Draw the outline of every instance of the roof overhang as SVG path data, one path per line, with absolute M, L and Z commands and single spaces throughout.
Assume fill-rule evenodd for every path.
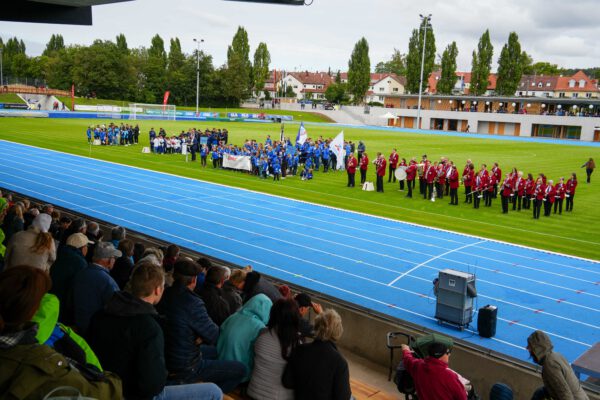
M 0 20 L 6 21 L 60 24 L 83 25 L 92 25 L 92 6 L 128 1 L 132 0 L 7 0 L 3 6 L 0 15 Z

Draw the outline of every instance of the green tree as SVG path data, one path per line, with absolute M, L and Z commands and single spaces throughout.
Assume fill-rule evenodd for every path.
M 406 76 L 406 54 L 401 53 L 399 49 L 395 49 L 390 60 L 385 62 L 380 62 L 376 65 L 375 70 L 376 73 L 393 73 L 399 76 Z
M 363 102 L 367 91 L 370 85 L 370 70 L 369 47 L 367 40 L 363 37 L 356 43 L 349 62 L 348 73 L 348 91 L 353 97 L 353 101 L 355 104 L 359 104 Z
M 456 60 L 458 53 L 458 49 L 456 43 L 452 42 L 443 52 L 441 64 L 441 76 L 439 81 L 437 84 L 437 92 L 441 94 L 451 94 L 457 80 L 456 71 L 457 65 Z
M 65 48 L 64 42 L 64 38 L 59 34 L 52 34 L 52 35 L 49 41 L 46 46 L 45 50 L 42 54 L 45 56 L 50 56 L 54 55 L 59 51 Z
M 178 38 L 170 39 L 170 46 L 168 55 L 167 74 L 167 88 L 171 93 L 170 101 L 177 104 L 177 103 L 184 104 L 190 96 L 192 92 L 192 87 L 195 91 L 195 86 L 192 77 L 196 78 L 194 72 L 195 68 L 190 71 L 186 71 L 186 58 L 181 49 L 181 44 Z
M 529 65 L 525 66 L 523 73 L 529 75 L 547 75 L 545 76 L 559 75 L 565 72 L 565 69 L 559 68 L 557 64 L 552 64 L 548 62 L 536 62 Z
M 129 53 L 129 51 L 127 41 L 125 36 L 122 32 L 120 34 L 116 36 L 116 44 L 119 51 L 125 54 Z
M 250 50 L 247 31 L 240 26 L 233 38 L 232 43 L 228 48 L 227 55 L 227 68 L 232 70 L 228 72 L 224 75 L 236 81 L 230 82 L 224 86 L 232 89 L 232 93 L 227 93 L 226 98 L 231 99 L 231 96 L 238 96 L 238 103 L 242 100 L 250 96 L 252 88 L 252 66 L 250 62 L 249 55 Z
M 515 94 L 522 76 L 523 66 L 523 56 L 520 43 L 516 32 L 510 32 L 508 41 L 503 47 L 499 60 L 498 75 L 496 89 L 497 94 L 504 96 L 511 96 Z
M 145 96 L 147 102 L 156 103 L 161 101 L 166 87 L 165 85 L 167 72 L 167 54 L 164 47 L 164 40 L 157 34 L 152 38 L 151 45 L 147 52 L 147 58 L 146 63 L 143 68 L 146 83 L 145 86 L 146 91 Z
M 493 54 L 493 46 L 491 43 L 489 30 L 486 30 L 479 40 L 478 49 L 473 52 L 472 66 L 471 75 L 470 94 L 475 95 L 484 95 L 489 84 L 489 76 L 491 69 L 491 65 Z
M 324 94 L 326 99 L 330 102 L 339 104 L 346 103 L 348 100 L 347 89 L 347 85 L 344 83 L 333 83 L 328 86 Z
M 422 54 L 424 43 L 426 40 L 425 57 L 423 71 L 423 85 L 422 90 L 425 90 L 430 75 L 434 67 L 436 52 L 435 36 L 431 25 L 428 20 L 423 20 L 419 29 L 414 29 L 409 42 L 409 51 L 406 57 L 406 68 L 407 90 L 411 93 L 419 93 L 420 77 Z M 427 35 L 425 41 L 425 34 Z
M 263 91 L 266 81 L 269 76 L 269 65 L 271 60 L 270 55 L 266 43 L 261 42 L 255 51 L 254 56 L 254 61 L 252 69 L 253 75 L 253 87 L 257 95 Z

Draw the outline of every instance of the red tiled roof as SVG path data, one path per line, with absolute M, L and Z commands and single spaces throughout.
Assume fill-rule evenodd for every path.
M 429 77 L 428 82 L 428 91 L 432 94 L 437 92 L 437 83 L 441 76 L 441 71 L 440 70 L 436 71 L 433 71 Z M 471 83 L 471 72 L 458 72 L 457 70 L 456 74 L 457 78 L 463 78 L 465 85 Z M 487 90 L 495 90 L 497 78 L 496 74 L 490 74 L 488 78 L 488 85 Z M 465 94 L 468 94 L 469 90 L 465 88 Z
M 519 84 L 518 90 L 523 91 L 554 91 L 556 87 L 558 79 L 558 76 L 547 76 L 539 75 L 541 76 L 531 75 L 523 75 Z M 538 87 L 541 82 L 542 87 Z
M 370 85 L 373 85 L 378 82 L 388 77 L 390 77 L 394 79 L 403 85 L 406 85 L 406 78 L 393 73 L 371 73 L 370 76 Z M 339 77 L 343 80 L 347 80 L 348 78 L 348 73 L 346 72 L 342 72 Z
M 556 88 L 555 90 L 559 91 L 578 92 L 600 92 L 600 91 L 590 78 L 582 71 L 578 71 L 577 73 L 569 77 L 558 77 Z M 569 83 L 573 80 L 575 83 L 575 87 L 569 87 Z M 579 83 L 582 79 L 585 83 L 584 86 L 580 88 Z
M 304 84 L 314 84 L 327 86 L 332 83 L 336 80 L 325 72 L 316 72 L 316 73 L 305 71 L 307 72 L 292 72 L 287 74 L 292 76 L 300 82 Z

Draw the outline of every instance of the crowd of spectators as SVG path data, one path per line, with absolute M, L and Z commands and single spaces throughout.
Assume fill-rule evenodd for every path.
M 25 199 L 16 201 L 9 195 L 0 198 L 0 222 L 4 223 L 7 210 L 19 207 L 18 220 L 0 232 L 0 397 L 41 398 L 60 386 L 72 386 L 83 396 L 117 399 L 218 399 L 237 388 L 245 397 L 257 399 L 308 399 L 323 398 L 350 399 L 350 385 L 347 364 L 333 343 L 341 336 L 341 321 L 332 309 L 325 311 L 305 293 L 293 295 L 287 286 L 276 286 L 250 267 L 232 271 L 205 258 L 195 260 L 181 255 L 179 246 L 149 247 L 133 242 L 123 227 L 114 227 L 107 238 L 97 223 L 63 216 L 50 204 L 38 208 Z M 322 368 L 335 368 L 337 373 L 319 377 L 320 386 L 307 388 L 305 383 L 317 378 L 316 372 L 301 368 L 287 371 L 286 365 L 305 349 L 302 362 L 321 363 Z M 308 350 L 317 342 L 326 342 L 334 362 L 320 360 L 320 353 Z M 318 314 L 314 328 L 306 316 L 309 309 Z M 318 393 L 336 393 L 340 396 L 318 397 Z M 320 333 L 332 329 L 339 333 L 333 336 Z

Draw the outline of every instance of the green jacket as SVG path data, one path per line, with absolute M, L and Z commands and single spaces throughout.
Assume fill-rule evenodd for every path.
M 31 321 L 38 323 L 38 331 L 36 337 L 40 344 L 46 344 L 54 348 L 53 343 L 51 343 L 52 336 L 56 329 L 58 327 L 63 334 L 68 336 L 84 351 L 86 358 L 86 363 L 93 365 L 102 371 L 100 363 L 94 352 L 83 338 L 78 335 L 70 328 L 61 324 L 57 326 L 60 306 L 58 298 L 54 294 L 46 293 L 42 299 L 40 306 L 38 310 Z
M 0 398 L 7 400 L 39 400 L 52 390 L 60 386 L 69 386 L 78 389 L 82 395 L 99 399 L 122 399 L 122 389 L 120 380 L 115 374 L 105 373 L 106 378 L 104 382 L 90 382 L 73 367 L 71 367 L 66 359 L 48 346 L 37 344 L 20 344 L 13 347 L 0 349 Z
M 531 334 L 528 338 L 528 347 L 534 356 L 534 360 L 542 367 L 542 377 L 546 390 L 554 400 L 588 400 L 588 397 L 582 388 L 580 382 L 575 375 L 568 361 L 560 354 L 553 351 L 553 346 L 550 339 L 546 333 L 539 330 Z

